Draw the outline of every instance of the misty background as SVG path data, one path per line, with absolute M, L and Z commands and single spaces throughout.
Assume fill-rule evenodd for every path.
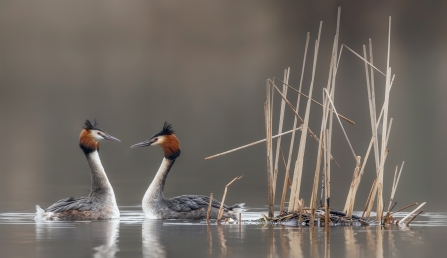
M 245 175 L 229 188 L 227 203 L 245 202 L 248 207 L 267 208 L 267 186 L 266 147 L 264 143 L 207 161 L 205 157 L 265 138 L 263 106 L 265 99 L 265 82 L 267 78 L 283 77 L 284 69 L 291 67 L 289 84 L 298 88 L 307 31 L 311 37 L 303 87 L 304 94 L 309 91 L 314 43 L 317 37 L 319 21 L 324 20 L 313 95 L 317 101 L 322 101 L 322 88 L 326 86 L 331 52 L 336 26 L 337 7 L 342 6 L 339 44 L 345 44 L 361 54 L 363 45 L 372 39 L 375 65 L 385 72 L 388 29 L 388 17 L 392 15 L 391 48 L 391 68 L 396 77 L 391 93 L 389 117 L 394 118 L 384 179 L 384 201 L 388 203 L 395 166 L 405 163 L 395 198 L 399 208 L 414 202 L 428 202 L 424 210 L 445 211 L 446 181 L 445 151 L 447 59 L 447 2 L 443 1 L 285 1 L 66 1 L 44 0 L 6 1 L 0 2 L 0 161 L 0 212 L 34 212 L 36 203 L 46 207 L 60 199 L 72 196 L 86 196 L 90 191 L 90 172 L 84 155 L 78 146 L 78 137 L 85 119 L 97 119 L 105 131 L 120 139 L 122 143 L 106 142 L 101 143 L 100 156 L 120 206 L 139 205 L 162 160 L 162 152 L 158 147 L 130 149 L 131 145 L 144 140 L 161 130 L 165 121 L 171 122 L 181 143 L 182 153 L 170 172 L 164 192 L 166 197 L 188 194 L 213 194 L 218 200 L 222 197 L 224 186 L 236 176 Z M 338 112 L 355 121 L 356 126 L 343 123 L 357 155 L 364 157 L 371 135 L 364 66 L 360 59 L 344 49 L 337 74 L 335 104 Z M 341 167 L 332 166 L 331 207 L 342 210 L 356 164 L 338 122 L 334 121 L 332 153 Z M 309 204 L 318 144 L 309 137 L 306 148 L 301 195 Z M 362 210 L 374 178 L 373 157 L 371 155 L 356 199 L 355 210 Z M 312 104 L 310 128 L 317 133 L 320 129 L 322 108 Z M 383 102 L 385 79 L 376 72 L 376 102 L 379 112 Z M 287 107 L 284 130 L 292 129 L 294 115 Z M 277 188 L 282 189 L 284 171 L 281 161 Z M 279 98 L 276 94 L 274 120 L 279 118 Z M 289 137 L 283 137 L 282 149 L 288 154 Z M 296 103 L 296 94 L 289 90 L 289 101 Z M 305 102 L 302 97 L 300 113 L 304 116 Z M 277 131 L 277 123 L 273 123 L 274 135 Z M 296 157 L 297 145 L 292 160 Z

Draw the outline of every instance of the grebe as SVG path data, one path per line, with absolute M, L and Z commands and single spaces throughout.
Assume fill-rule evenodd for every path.
M 171 125 L 165 121 L 162 131 L 154 135 L 148 140 L 132 145 L 131 148 L 142 147 L 157 145 L 161 147 L 164 153 L 164 158 L 158 171 L 143 198 L 142 203 L 142 207 L 146 218 L 155 219 L 205 219 L 206 217 L 210 199 L 208 196 L 196 195 L 184 195 L 168 199 L 164 198 L 163 191 L 168 174 L 176 159 L 180 154 L 180 144 L 178 139 L 175 135 Z M 236 219 L 236 213 L 237 209 L 242 209 L 244 204 L 238 204 L 231 206 L 223 205 L 224 212 L 222 218 L 229 218 Z M 221 203 L 213 198 L 210 217 L 216 220 Z
M 120 217 L 120 213 L 116 203 L 114 191 L 107 177 L 99 157 L 99 142 L 103 139 L 120 142 L 120 140 L 110 135 L 98 127 L 97 121 L 93 124 L 87 119 L 79 136 L 79 145 L 86 157 L 91 170 L 91 192 L 88 197 L 71 197 L 57 201 L 52 205 L 46 209 L 42 209 L 39 205 L 36 205 L 36 213 L 35 220 L 93 220 L 112 219 Z

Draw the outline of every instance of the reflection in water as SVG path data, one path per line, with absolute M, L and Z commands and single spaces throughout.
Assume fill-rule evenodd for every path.
M 115 257 L 115 255 L 119 250 L 117 243 L 118 242 L 120 222 L 119 220 L 112 220 L 108 221 L 98 221 L 92 222 L 88 221 L 84 222 L 39 222 L 35 224 L 35 233 L 37 242 L 45 243 L 50 242 L 56 243 L 59 245 L 47 247 L 44 245 L 36 245 L 36 252 L 39 257 L 47 257 L 49 252 L 61 249 L 68 253 L 80 251 L 80 248 L 85 251 L 85 244 L 92 246 L 93 257 Z
M 319 252 L 318 244 L 317 239 L 317 235 L 319 228 L 320 227 L 311 227 L 310 230 L 310 248 L 311 246 L 310 252 L 312 257 L 320 257 Z
M 161 244 L 157 229 L 157 227 L 160 223 L 160 220 L 156 220 L 144 219 L 142 226 L 142 253 L 144 258 L 153 257 L 166 257 L 166 252 L 165 247 Z
M 221 256 L 225 257 L 227 255 L 227 251 L 226 240 L 224 234 L 223 227 L 219 222 L 217 225 L 218 234 L 218 238 L 220 243 Z
M 345 241 L 345 245 L 346 253 L 350 255 L 352 255 L 352 257 L 361 257 L 359 252 L 360 252 L 359 247 L 357 243 L 356 237 L 356 233 L 354 231 L 352 227 L 345 227 L 344 232 Z
M 381 226 L 377 226 L 376 229 L 376 257 L 381 258 L 383 258 L 383 230 Z M 390 240 L 391 242 L 391 239 Z
M 330 258 L 330 228 L 328 224 L 326 222 L 325 227 L 325 246 L 324 257 L 326 258 Z
M 117 240 L 119 236 L 119 230 L 120 220 L 112 220 L 107 222 L 99 223 L 92 223 L 92 236 L 102 238 L 104 239 L 104 243 L 94 248 L 95 251 L 94 256 L 95 258 L 104 257 L 110 258 L 115 257 L 115 255 L 119 250 L 117 244 Z M 98 225 L 105 226 L 106 227 L 98 227 Z
M 51 222 L 35 223 L 32 219 L 32 214 L 0 213 L 0 257 L 65 257 L 71 254 L 81 257 L 137 257 L 142 255 L 146 257 L 181 257 L 187 254 L 192 254 L 196 257 L 248 257 L 410 257 L 423 254 L 436 258 L 445 248 L 443 238 L 447 232 L 447 215 L 442 225 L 438 221 L 433 226 L 428 222 L 423 226 L 404 227 L 391 226 L 383 228 L 379 226 L 317 227 L 293 227 L 274 225 L 249 224 L 235 225 L 207 223 L 192 221 L 173 221 L 145 220 L 139 216 L 123 216 L 122 220 L 97 222 Z
M 289 255 L 289 251 L 287 247 L 288 241 L 286 240 L 285 231 L 284 227 L 281 227 L 280 231 L 280 235 L 281 251 L 282 251 L 281 254 L 282 257 L 288 257 Z
M 269 252 L 269 257 L 273 258 L 274 257 L 278 257 L 278 254 L 276 253 L 275 238 L 274 231 L 274 227 L 270 225 L 264 224 L 265 225 L 263 226 L 268 228 L 268 234 Z
M 268 235 L 263 242 L 268 244 L 268 252 L 267 257 L 323 257 L 327 258 L 334 257 L 374 257 L 381 258 L 391 256 L 402 256 L 402 250 L 397 248 L 397 244 L 402 238 L 396 239 L 396 232 L 405 232 L 406 242 L 413 246 L 421 242 L 418 236 L 418 232 L 406 227 L 383 228 L 379 226 L 364 227 L 360 228 L 356 227 L 329 227 L 299 228 L 280 226 L 278 231 L 278 226 L 264 225 L 261 230 L 268 232 Z M 279 236 L 274 234 L 279 231 Z
M 209 222 L 207 222 L 207 241 L 209 245 L 208 254 L 209 255 L 211 256 L 213 252 L 212 251 L 212 246 L 213 248 L 212 241 L 212 236 L 211 227 Z
M 284 226 L 281 226 L 280 233 L 280 257 L 295 257 L 299 258 L 304 257 L 302 250 L 302 246 L 303 242 L 301 228 L 295 229 Z M 272 252 L 269 256 L 274 256 Z M 271 250 L 273 250 L 272 247 Z
M 389 229 L 388 231 L 385 227 L 385 231 L 388 238 L 389 247 L 389 251 L 392 257 L 396 257 L 399 255 L 396 252 L 394 237 L 394 236 Z

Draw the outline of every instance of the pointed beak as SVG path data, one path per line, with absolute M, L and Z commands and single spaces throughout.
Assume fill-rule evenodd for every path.
M 152 139 L 150 139 L 145 141 L 132 145 L 131 148 L 144 147 L 150 146 L 153 142 Z
M 120 140 L 112 136 L 107 134 L 108 135 L 103 136 L 104 138 L 104 139 L 112 141 L 121 142 Z

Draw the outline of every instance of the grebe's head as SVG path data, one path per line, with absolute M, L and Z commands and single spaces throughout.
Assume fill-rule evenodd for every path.
M 154 145 L 158 145 L 163 149 L 165 158 L 172 160 L 176 159 L 180 154 L 180 144 L 178 139 L 175 135 L 173 128 L 172 130 L 172 125 L 167 122 L 165 122 L 162 130 L 153 136 L 149 139 L 145 141 L 132 145 L 131 148 L 141 147 L 145 147 Z
M 89 120 L 86 120 L 85 122 L 79 138 L 80 138 L 80 146 L 86 155 L 87 154 L 91 152 L 99 150 L 99 141 L 103 140 L 107 140 L 120 142 L 120 140 L 114 137 L 107 133 L 102 129 L 101 129 L 96 121 L 96 119 L 93 125 Z

